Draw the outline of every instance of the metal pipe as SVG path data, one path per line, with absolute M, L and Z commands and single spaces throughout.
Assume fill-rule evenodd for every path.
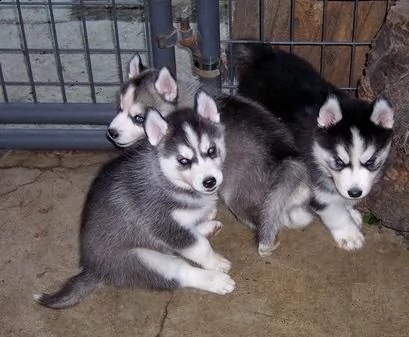
M 168 35 L 175 30 L 172 21 L 172 13 L 171 0 L 152 0 L 148 1 L 149 7 L 149 12 L 150 32 L 152 52 L 153 64 L 155 68 L 159 68 L 165 66 L 169 68 L 172 73 L 176 75 L 176 69 L 174 49 L 172 45 L 172 47 L 161 46 L 164 48 L 160 48 L 159 43 L 159 38 Z
M 8 128 L 6 129 L 0 129 L 0 149 L 37 150 L 85 150 L 108 149 L 114 149 L 115 147 L 106 137 L 106 130 L 86 130 L 82 129 L 78 130 L 70 129 L 18 129 Z
M 220 60 L 220 35 L 219 4 L 219 0 L 197 0 L 197 22 L 199 37 L 199 45 L 201 53 L 201 59 L 194 61 L 199 61 L 199 65 L 194 65 L 205 72 L 202 73 L 198 72 L 202 82 L 219 88 L 221 86 L 221 82 L 219 66 Z
M 116 111 L 116 104 L 103 104 L 75 103 L 66 104 L 50 103 L 40 103 L 36 104 L 28 103 L 9 103 L 7 104 L 0 104 L 0 124 L 71 124 L 108 125 L 115 115 Z

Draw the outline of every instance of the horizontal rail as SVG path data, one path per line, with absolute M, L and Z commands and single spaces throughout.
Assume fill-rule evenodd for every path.
M 94 54 L 110 54 L 114 53 L 118 50 L 114 48 L 90 48 L 89 51 Z M 27 48 L 28 52 L 34 54 L 52 54 L 55 50 L 51 48 Z M 63 54 L 81 54 L 84 52 L 83 48 L 69 48 L 71 49 L 63 48 L 58 48 L 59 52 Z M 19 48 L 0 48 L 0 52 L 5 53 L 19 53 L 25 51 L 27 49 Z M 123 48 L 125 49 L 121 49 L 121 53 L 135 54 L 138 53 L 148 53 L 148 50 L 144 49 L 129 49 Z
M 266 40 L 261 42 L 272 45 L 296 46 L 370 46 L 372 41 L 363 41 L 359 42 L 355 41 L 270 41 Z M 220 42 L 224 44 L 229 43 L 235 44 L 242 43 L 259 43 L 262 41 L 250 40 L 221 40 Z
M 0 128 L 0 149 L 36 150 L 84 150 L 107 149 L 114 149 L 115 147 L 106 137 L 106 130 L 62 129 L 26 129 Z
M 68 104 L 54 103 L 6 103 L 0 105 L 0 124 L 63 124 L 108 125 L 115 115 L 116 111 L 116 105 L 103 103 L 99 104 L 81 103 L 72 103 Z
M 112 6 L 111 2 L 98 0 L 94 1 L 87 0 L 85 7 L 111 8 Z M 81 6 L 79 2 L 62 1 L 60 2 L 54 2 L 52 6 L 59 7 L 79 7 Z M 34 7 L 39 6 L 48 6 L 47 2 L 34 2 L 20 1 L 19 5 L 24 6 Z M 133 3 L 129 2 L 122 4 L 117 4 L 116 7 L 121 8 L 138 8 L 143 7 L 141 3 Z M 15 6 L 15 1 L 0 1 L 0 6 Z

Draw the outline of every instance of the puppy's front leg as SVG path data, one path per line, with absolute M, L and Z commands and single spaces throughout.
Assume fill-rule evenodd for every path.
M 209 220 L 201 223 L 196 226 L 195 228 L 198 233 L 206 237 L 211 236 L 216 236 L 221 230 L 223 226 L 221 222 L 219 221 L 213 220 Z
M 179 254 L 188 259 L 200 265 L 205 269 L 222 271 L 226 273 L 230 270 L 231 266 L 231 262 L 222 256 L 216 253 L 212 248 L 208 240 L 198 232 L 194 231 L 195 233 L 195 242 L 190 246 L 185 248 L 178 251 Z

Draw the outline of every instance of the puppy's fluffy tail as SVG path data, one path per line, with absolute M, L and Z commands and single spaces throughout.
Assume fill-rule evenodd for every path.
M 47 293 L 33 295 L 34 299 L 40 304 L 53 309 L 62 309 L 67 308 L 73 306 L 77 304 L 84 298 L 91 293 L 101 284 L 88 274 L 82 272 L 67 280 L 61 289 L 51 294 L 45 294 Z
M 257 65 L 264 57 L 269 56 L 274 53 L 273 49 L 270 45 L 261 43 L 241 43 L 233 45 L 233 53 L 236 70 L 239 80 L 249 72 L 254 70 Z

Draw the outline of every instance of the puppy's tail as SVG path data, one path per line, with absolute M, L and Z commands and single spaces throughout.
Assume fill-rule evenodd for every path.
M 258 42 L 260 43 L 239 43 L 233 45 L 233 54 L 235 66 L 239 81 L 247 74 L 255 69 L 261 60 L 267 56 L 271 56 L 274 52 L 271 46 L 267 44 L 265 44 Z
M 73 306 L 77 304 L 84 298 L 91 293 L 100 286 L 100 282 L 96 281 L 93 277 L 83 271 L 67 280 L 61 289 L 51 294 L 45 294 L 47 293 L 33 295 L 34 299 L 40 304 L 53 309 L 62 309 L 67 308 Z

